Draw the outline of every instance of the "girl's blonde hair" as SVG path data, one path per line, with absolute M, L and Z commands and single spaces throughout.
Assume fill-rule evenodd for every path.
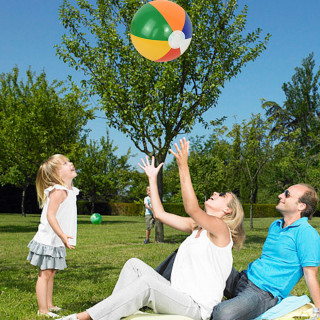
M 44 190 L 49 187 L 58 184 L 65 186 L 64 181 L 59 177 L 58 170 L 62 165 L 64 161 L 69 161 L 69 159 L 63 155 L 59 154 L 55 154 L 46 160 L 40 167 L 37 173 L 36 180 L 37 199 L 39 204 L 40 208 L 42 208 L 47 200 L 47 197 Z
M 232 199 L 228 202 L 228 207 L 232 210 L 231 213 L 224 215 L 222 219 L 228 226 L 231 232 L 232 238 L 234 245 L 237 249 L 241 248 L 245 239 L 245 232 L 243 226 L 244 215 L 244 211 L 242 206 L 239 200 L 235 194 L 231 192 L 226 192 L 232 196 Z

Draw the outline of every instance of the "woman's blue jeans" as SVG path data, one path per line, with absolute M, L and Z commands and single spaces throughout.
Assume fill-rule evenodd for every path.
M 278 303 L 278 298 L 274 298 L 271 294 L 259 288 L 250 281 L 244 271 L 240 273 L 233 268 L 231 273 L 227 281 L 226 288 L 224 294 L 228 299 L 215 306 L 212 313 L 211 320 L 250 320 L 254 319 Z

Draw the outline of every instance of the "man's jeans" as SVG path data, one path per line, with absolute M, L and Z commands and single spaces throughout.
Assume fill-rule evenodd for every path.
M 244 271 L 240 273 L 233 268 L 231 273 L 227 281 L 226 287 L 224 294 L 228 300 L 226 300 L 214 307 L 211 320 L 249 320 L 254 319 L 278 303 L 278 298 L 274 298 L 271 294 L 259 288 L 250 281 Z

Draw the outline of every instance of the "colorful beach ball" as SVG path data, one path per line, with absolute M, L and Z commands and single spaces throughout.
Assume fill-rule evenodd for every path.
M 132 43 L 138 52 L 147 59 L 158 62 L 164 62 L 176 59 L 186 51 L 190 44 L 192 36 L 192 24 L 188 15 L 182 7 L 173 2 L 165 0 L 155 0 L 143 5 L 135 14 L 132 21 L 130 30 Z

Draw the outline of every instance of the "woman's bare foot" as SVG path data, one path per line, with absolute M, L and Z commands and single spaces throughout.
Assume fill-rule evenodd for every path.
M 84 312 L 77 314 L 77 318 L 80 320 L 92 320 L 92 319 L 88 313 L 89 312 L 85 311 Z

